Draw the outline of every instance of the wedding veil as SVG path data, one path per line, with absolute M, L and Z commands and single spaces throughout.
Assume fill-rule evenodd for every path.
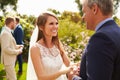
M 28 58 L 28 62 L 27 71 L 27 75 L 26 80 L 37 80 L 37 77 L 32 63 L 31 56 L 30 57 L 31 53 L 30 55 L 30 49 L 32 45 L 36 43 L 38 34 L 38 27 L 36 25 L 35 29 L 34 29 L 30 39 L 30 44 Z

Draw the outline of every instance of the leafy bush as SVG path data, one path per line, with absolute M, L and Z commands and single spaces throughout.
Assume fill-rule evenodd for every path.
M 71 61 L 79 61 L 80 59 L 81 54 L 83 51 L 85 47 L 87 42 L 88 42 L 89 38 L 90 35 L 94 33 L 87 30 L 86 29 L 83 24 L 77 23 L 74 22 L 68 19 L 63 19 L 65 20 L 60 20 L 59 25 L 59 34 L 58 32 L 61 42 L 62 42 L 65 49 L 68 54 L 69 58 L 70 56 Z

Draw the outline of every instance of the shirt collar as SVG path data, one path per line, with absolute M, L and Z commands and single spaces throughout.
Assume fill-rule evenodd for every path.
M 96 26 L 95 31 L 97 31 L 101 26 L 102 28 L 102 25 L 108 21 L 113 20 L 112 18 L 108 18 L 102 21 Z
M 15 29 L 21 24 L 18 23 L 15 27 L 14 29 Z
M 5 28 L 8 30 L 6 31 L 12 32 L 12 31 L 9 27 L 5 26 Z

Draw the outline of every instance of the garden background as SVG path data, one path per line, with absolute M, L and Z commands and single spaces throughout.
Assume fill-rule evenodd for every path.
M 52 9 L 48 9 L 48 11 L 50 11 L 54 13 L 58 16 L 59 20 L 59 27 L 58 34 L 60 39 L 63 44 L 64 48 L 67 53 L 66 53 L 69 57 L 72 62 L 75 62 L 80 61 L 81 55 L 81 54 L 83 51 L 90 37 L 94 32 L 92 31 L 86 30 L 86 28 L 85 24 L 82 20 L 82 14 L 80 4 L 78 4 L 78 6 L 80 10 L 80 12 L 65 11 L 61 13 L 59 11 Z M 16 13 L 14 16 L 18 16 L 20 19 L 20 24 L 22 25 L 24 32 L 24 41 L 25 45 L 24 43 L 23 55 L 22 53 L 23 57 L 23 74 L 21 75 L 17 75 L 18 80 L 26 80 L 26 72 L 27 68 L 28 54 L 30 38 L 31 35 L 33 30 L 34 30 L 36 18 L 34 15 L 23 15 Z M 0 5 L 1 11 L 2 9 L 4 14 L 0 16 L 0 31 L 1 29 L 4 25 L 5 18 L 9 15 L 12 15 L 13 16 L 13 14 L 8 12 L 4 11 L 5 10 L 1 8 L 1 6 Z M 0 64 L 0 80 L 5 80 L 5 73 L 4 68 L 2 64 Z M 113 19 L 118 23 L 116 24 L 120 25 L 120 19 L 119 19 L 115 16 L 113 16 Z M 17 73 L 18 69 L 18 63 L 15 67 Z M 80 0 L 76 0 L 74 1 L 78 1 Z M 1 1 L 0 3 L 2 3 Z

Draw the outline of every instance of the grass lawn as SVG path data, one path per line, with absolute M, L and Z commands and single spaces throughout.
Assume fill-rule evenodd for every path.
M 24 62 L 23 65 L 23 71 L 22 75 L 17 75 L 17 80 L 26 80 L 26 75 L 27 67 L 27 63 Z M 0 80 L 6 80 L 4 68 L 2 64 L 0 64 Z M 15 68 L 17 74 L 18 68 L 18 63 Z

